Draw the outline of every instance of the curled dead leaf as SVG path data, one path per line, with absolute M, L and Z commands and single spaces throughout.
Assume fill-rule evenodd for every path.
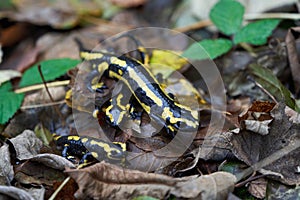
M 13 167 L 11 164 L 10 153 L 9 154 L 9 149 L 8 145 L 4 144 L 0 149 L 0 185 L 5 185 L 12 181 L 14 176 L 14 172 Z
M 135 170 L 123 169 L 113 165 L 103 162 L 102 162 L 87 168 L 81 169 L 67 169 L 66 172 L 79 184 L 79 189 L 75 194 L 76 198 L 88 198 L 88 197 L 96 199 L 130 199 L 137 196 L 146 195 L 161 199 L 168 197 L 171 194 L 177 197 L 182 198 L 209 199 L 225 199 L 229 192 L 233 191 L 236 178 L 232 174 L 224 172 L 219 172 L 208 175 L 198 177 L 196 176 L 180 178 L 174 178 L 164 175 L 143 172 Z
M 39 154 L 31 158 L 30 161 L 33 161 L 38 162 L 55 169 L 62 170 L 66 168 L 64 167 L 75 168 L 75 165 L 71 162 L 65 158 L 64 157 L 53 154 L 46 153 L 44 154 Z
M 30 194 L 24 190 L 11 186 L 0 186 L 0 198 L 6 198 L 2 196 L 2 194 L 9 197 L 16 199 L 29 200 L 34 200 L 34 198 L 30 195 L 32 194 Z
M 38 138 L 36 136 L 34 132 L 30 130 L 24 130 L 23 133 L 14 138 L 10 139 L 10 141 L 13 145 L 16 152 L 16 155 L 18 159 L 22 160 L 29 159 L 33 157 L 38 154 L 42 146 L 43 145 L 41 140 Z

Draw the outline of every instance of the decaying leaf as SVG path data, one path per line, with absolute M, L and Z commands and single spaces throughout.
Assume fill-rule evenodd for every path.
M 16 155 L 18 159 L 23 160 L 31 158 L 38 154 L 42 145 L 42 141 L 36 137 L 35 133 L 33 131 L 29 130 L 25 130 L 23 133 L 14 138 L 10 139 L 10 141 L 13 145 L 16 152 Z
M 65 158 L 64 157 L 53 154 L 50 154 L 46 153 L 44 154 L 39 154 L 31 158 L 30 161 L 33 161 L 38 162 L 55 169 L 62 170 L 66 168 L 64 167 L 75 168 L 74 164 Z
M 291 185 L 300 183 L 300 175 L 295 173 L 297 168 L 300 164 L 299 155 L 300 157 L 300 144 L 299 125 L 291 122 L 284 111 L 285 105 L 281 104 L 277 104 L 271 112 L 271 116 L 274 118 L 268 134 L 266 135 L 256 134 L 258 133 L 245 130 L 241 130 L 238 134 L 232 134 L 231 140 L 232 150 L 235 156 L 250 166 L 252 170 L 261 170 L 260 172 L 264 174 L 278 174 L 274 178 L 286 184 Z M 246 175 L 248 172 L 244 171 Z M 266 170 L 268 171 L 263 171 L 262 169 Z
M 60 171 L 44 165 L 38 162 L 35 162 L 30 160 L 25 162 L 22 165 L 18 165 L 15 170 L 16 172 L 14 177 L 17 182 L 21 184 L 30 185 L 44 185 L 51 186 L 55 182 L 64 180 L 65 176 L 62 172 L 63 171 Z
M 6 199 L 9 199 L 13 198 L 15 199 L 30 200 L 34 200 L 34 199 L 29 193 L 24 190 L 11 186 L 1 186 L 0 184 L 0 197 L 1 199 L 5 199 L 7 195 L 9 197 L 11 197 Z M 5 196 L 3 196 L 4 194 Z
M 277 182 L 270 182 L 272 183 L 268 183 L 267 198 L 268 199 L 288 199 L 292 200 L 296 199 L 300 199 L 300 187 L 299 185 L 293 188 L 289 187 L 286 186 L 282 184 L 278 184 Z
M 6 17 L 13 19 L 17 21 L 24 21 L 29 22 L 33 24 L 44 25 L 49 25 L 55 28 L 66 29 L 75 26 L 79 21 L 81 15 L 87 14 L 96 15 L 100 15 L 102 11 L 102 6 L 101 1 L 93 1 L 81 2 L 80 4 L 76 1 L 49 1 L 45 0 L 37 2 L 30 0 L 21 0 L 13 2 L 15 7 L 16 7 L 17 11 L 4 13 Z
M 250 67 L 251 72 L 253 75 L 256 82 L 257 82 L 272 95 L 273 95 L 278 102 L 282 101 L 288 106 L 293 109 L 297 111 L 300 111 L 300 109 L 295 102 L 295 100 L 292 96 L 291 92 L 282 84 L 272 72 L 272 71 L 259 65 L 253 64 L 251 64 Z
M 262 135 L 267 135 L 269 132 L 269 124 L 270 124 L 272 120 L 259 121 L 255 120 L 244 120 L 243 123 L 244 128 L 247 130 L 255 132 Z
M 294 85 L 297 94 L 298 94 L 300 90 L 300 78 L 299 73 L 300 75 L 300 63 L 298 55 L 298 53 L 296 45 L 296 39 L 300 38 L 299 37 L 300 31 L 300 27 L 296 27 L 289 29 L 285 39 L 288 54 L 289 64 L 290 64 L 291 72 L 293 77 Z
M 198 177 L 196 176 L 180 178 L 173 178 L 165 175 L 146 173 L 135 170 L 123 169 L 113 165 L 103 162 L 102 162 L 90 167 L 78 170 L 79 169 L 67 169 L 66 172 L 79 184 L 79 190 L 74 194 L 78 198 L 88 198 L 88 197 L 96 199 L 127 199 L 143 195 L 147 195 L 153 197 L 161 199 L 168 197 L 171 194 L 179 198 L 210 199 L 225 199 L 229 192 L 233 190 L 236 177 L 229 173 L 223 172 L 218 172 L 208 175 Z
M 12 167 L 11 162 L 10 155 L 8 145 L 4 144 L 0 149 L 0 185 L 5 185 L 9 183 L 13 180 L 14 175 L 13 166 Z
M 22 76 L 21 75 L 21 73 L 17 71 L 13 70 L 0 70 L 0 87 L 1 85 L 1 84 L 9 80 L 14 78 Z M 0 59 L 1 61 L 1 57 Z
M 262 178 L 255 180 L 250 183 L 248 190 L 253 196 L 259 199 L 261 199 L 265 198 L 266 194 L 267 185 L 267 181 L 263 178 Z

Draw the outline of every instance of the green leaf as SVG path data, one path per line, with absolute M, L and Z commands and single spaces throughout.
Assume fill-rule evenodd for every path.
M 210 58 L 210 59 L 214 59 L 223 54 L 229 51 L 232 47 L 232 43 L 231 41 L 226 39 L 221 39 L 211 40 L 207 39 L 209 40 L 203 40 L 198 43 L 195 43 L 191 45 L 188 49 L 183 52 L 182 56 L 192 59 L 199 60 Z M 202 50 L 204 49 L 205 51 Z
M 7 91 L 13 90 L 11 89 L 13 88 L 11 82 L 9 81 L 5 82 L 0 86 L 0 92 Z
M 0 124 L 3 124 L 7 122 L 14 114 L 20 107 L 22 102 L 24 98 L 24 94 L 17 94 L 13 92 L 1 92 L 0 95 L 0 100 L 1 98 L 0 105 Z
M 238 32 L 235 34 L 233 42 L 236 44 L 243 42 L 248 43 L 255 45 L 262 45 L 266 43 L 267 42 L 267 38 L 271 35 L 273 30 L 276 28 L 280 21 L 281 20 L 273 19 L 265 19 L 267 20 L 262 20 L 251 23 L 244 27 Z
M 157 200 L 159 199 L 148 196 L 140 196 L 132 199 L 133 200 Z
M 61 76 L 67 72 L 70 69 L 74 67 L 79 63 L 81 62 L 80 60 L 76 60 L 67 58 L 63 58 L 61 59 L 57 59 L 42 61 L 41 63 L 34 65 L 34 66 L 27 70 L 25 72 L 21 80 L 20 87 L 28 86 L 29 85 L 38 84 L 43 82 L 39 72 L 38 69 L 38 65 L 40 64 L 41 66 L 42 73 L 46 81 L 54 80 L 55 79 Z
M 300 109 L 295 102 L 295 100 L 290 92 L 277 78 L 272 72 L 272 71 L 266 68 L 256 64 L 251 64 L 250 67 L 251 72 L 254 76 L 255 81 L 257 82 L 272 95 L 274 96 L 277 101 L 281 101 L 285 102 L 285 104 L 294 110 L 300 113 Z
M 236 33 L 240 28 L 243 20 L 244 10 L 244 6 L 238 2 L 233 0 L 221 0 L 211 9 L 210 13 L 210 17 L 211 21 L 215 24 L 220 31 L 227 35 L 230 35 Z

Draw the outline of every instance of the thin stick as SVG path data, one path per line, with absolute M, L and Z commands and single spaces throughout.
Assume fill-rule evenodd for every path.
M 65 100 L 61 100 L 63 101 L 55 102 L 47 103 L 35 105 L 23 106 L 19 109 L 23 109 L 22 110 L 36 108 L 42 107 L 51 106 L 62 104 L 65 103 Z
M 18 93 L 23 93 L 36 90 L 43 89 L 45 86 L 45 84 L 37 84 L 39 85 L 34 85 L 18 89 L 17 89 L 13 92 Z M 46 85 L 49 89 L 49 87 L 54 87 L 68 85 L 70 81 L 68 80 L 64 80 L 66 81 L 58 81 L 50 83 L 46 83 Z
M 55 191 L 50 197 L 49 200 L 54 200 L 57 195 L 68 182 L 70 179 L 70 177 L 67 177 L 63 182 Z
M 245 20 L 249 20 L 264 19 L 282 19 L 299 20 L 300 18 L 300 14 L 292 13 L 248 13 L 250 14 L 245 14 L 244 17 Z
M 213 25 L 211 21 L 209 20 L 202 20 L 198 22 L 187 26 L 181 27 L 180 27 L 173 29 L 174 31 L 183 32 L 188 32 L 188 31 L 200 29 L 208 26 Z
M 46 84 L 46 82 L 41 70 L 41 65 L 38 65 L 38 70 L 42 79 L 44 85 L 47 93 L 49 97 L 52 102 L 55 102 Z M 65 125 L 65 121 L 57 105 L 54 105 L 54 108 L 59 116 L 62 122 L 63 127 Z

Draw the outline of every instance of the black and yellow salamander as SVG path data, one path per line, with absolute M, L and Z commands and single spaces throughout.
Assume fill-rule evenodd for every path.
M 168 134 L 173 137 L 178 131 L 185 132 L 192 132 L 196 131 L 199 125 L 199 114 L 197 110 L 193 110 L 187 106 L 177 103 L 172 96 L 166 93 L 152 74 L 143 63 L 135 59 L 125 55 L 117 56 L 111 53 L 98 51 L 96 52 L 92 52 L 84 48 L 80 41 L 76 39 L 77 42 L 80 49 L 80 56 L 84 61 L 88 61 L 93 68 L 86 80 L 87 88 L 93 92 L 97 91 L 100 92 L 106 87 L 103 83 L 97 84 L 101 86 L 95 88 L 95 85 L 91 84 L 98 78 L 99 79 L 103 76 L 123 82 L 130 92 L 130 94 L 122 92 L 111 99 L 111 103 L 105 111 L 108 122 L 113 125 L 118 125 L 123 119 L 125 115 L 124 113 L 128 113 L 128 105 L 121 104 L 122 100 L 126 95 L 131 95 L 132 94 L 143 109 L 149 115 L 150 119 L 162 127 L 165 127 Z
M 75 161 L 75 157 L 81 159 L 79 164 L 85 164 L 89 162 L 93 158 L 101 161 L 104 160 L 109 162 L 116 163 L 125 164 L 125 159 L 126 145 L 125 143 L 117 142 L 110 143 L 104 141 L 100 139 L 84 136 L 80 137 L 81 136 L 60 136 L 54 133 L 53 132 L 53 137 L 55 142 L 58 147 L 62 147 L 62 156 L 73 162 Z

